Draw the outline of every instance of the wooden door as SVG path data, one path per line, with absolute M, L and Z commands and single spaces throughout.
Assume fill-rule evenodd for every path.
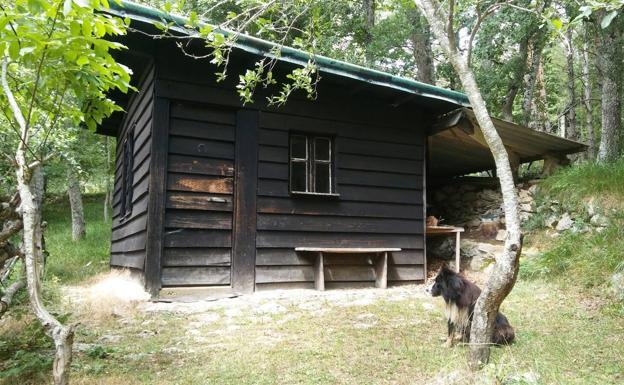
M 166 197 L 165 238 L 162 261 L 161 283 L 163 287 L 172 286 L 231 286 L 234 202 L 235 184 L 235 145 L 237 114 L 235 110 L 196 104 L 172 102 L 170 112 Z

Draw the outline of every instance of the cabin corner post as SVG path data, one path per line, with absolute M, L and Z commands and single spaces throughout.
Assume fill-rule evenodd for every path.
M 169 118 L 170 110 L 170 103 L 168 99 L 156 97 L 154 101 L 153 116 L 153 123 L 151 147 L 149 191 L 147 236 L 145 270 L 145 285 L 147 290 L 153 298 L 158 296 L 161 286 L 161 277 L 162 257 L 164 245 L 164 233 L 167 163 Z
M 256 212 L 258 165 L 258 141 L 260 112 L 256 110 L 241 109 L 237 113 L 236 119 L 235 148 L 235 185 L 233 229 L 233 240 L 231 282 L 233 290 L 244 293 L 252 293 L 255 288 L 256 238 L 257 218 Z

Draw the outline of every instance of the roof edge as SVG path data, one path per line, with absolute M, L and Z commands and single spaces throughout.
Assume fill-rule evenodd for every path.
M 320 55 L 313 55 L 305 51 L 286 46 L 280 46 L 272 42 L 244 34 L 238 34 L 233 46 L 246 52 L 275 58 L 281 61 L 304 66 L 312 59 L 321 71 L 366 82 L 372 84 L 387 87 L 428 98 L 440 100 L 468 108 L 470 104 L 467 96 L 460 92 L 454 91 L 379 71 Z M 186 17 L 161 11 L 155 8 L 123 0 L 118 3 L 112 1 L 107 12 L 113 15 L 152 24 L 156 22 L 174 23 L 172 30 L 190 36 L 196 33 L 184 26 L 189 21 Z M 235 35 L 235 32 L 223 29 L 218 29 L 226 35 Z M 278 47 L 281 56 L 277 57 L 272 53 Z M 200 20 L 199 25 L 207 25 L 209 24 Z

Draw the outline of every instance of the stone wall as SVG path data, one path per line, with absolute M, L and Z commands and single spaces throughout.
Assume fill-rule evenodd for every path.
M 487 178 L 471 178 L 464 181 L 456 181 L 439 187 L 435 187 L 430 190 L 429 205 L 428 212 L 442 220 L 441 224 L 465 227 L 468 232 L 478 230 L 489 233 L 483 235 L 487 238 L 492 238 L 496 236 L 497 232 L 492 233 L 491 227 L 498 229 L 504 229 L 505 220 L 501 194 L 497 179 Z M 534 197 L 537 187 L 537 180 L 517 185 L 520 208 L 520 217 L 522 221 L 526 221 L 534 211 Z

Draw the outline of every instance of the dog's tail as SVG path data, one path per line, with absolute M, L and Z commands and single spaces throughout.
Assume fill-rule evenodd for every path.
M 493 343 L 497 345 L 503 345 L 510 344 L 514 341 L 515 337 L 515 333 L 513 327 L 509 323 L 506 317 L 500 313 L 497 315 L 493 339 Z

